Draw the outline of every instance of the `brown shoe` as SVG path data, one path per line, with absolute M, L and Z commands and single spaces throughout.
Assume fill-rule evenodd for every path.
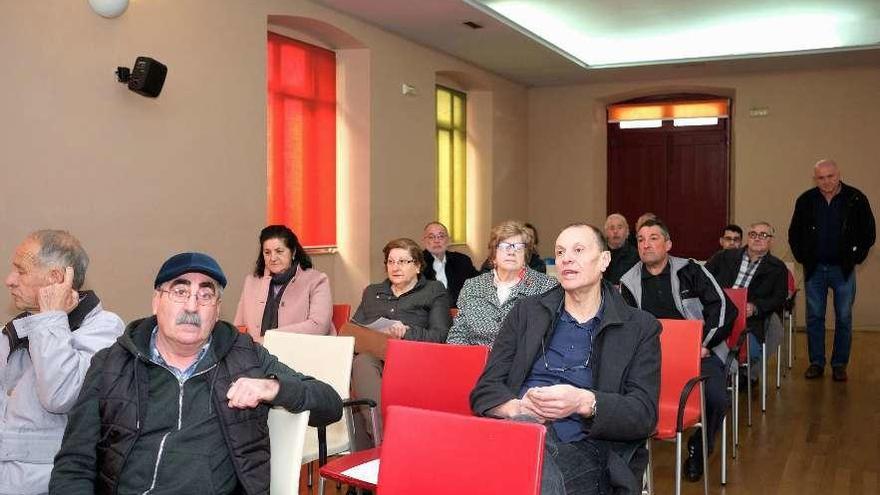
M 832 368 L 832 377 L 834 381 L 842 382 L 846 382 L 848 379 L 846 368 L 842 366 L 837 366 Z
M 811 364 L 807 369 L 804 375 L 805 379 L 815 379 L 823 376 L 824 372 L 824 367 L 820 366 L 816 364 Z

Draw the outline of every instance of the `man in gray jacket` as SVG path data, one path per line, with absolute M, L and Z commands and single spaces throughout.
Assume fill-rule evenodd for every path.
M 53 459 L 59 449 L 69 410 L 77 398 L 92 356 L 97 351 L 112 344 L 123 331 L 123 322 L 115 314 L 105 311 L 94 291 L 81 291 L 89 259 L 78 240 L 68 232 L 53 230 L 41 230 L 28 235 L 16 250 L 12 262 L 12 269 L 5 280 L 15 306 L 21 313 L 6 324 L 0 337 L 0 470 L 0 494 L 39 494 L 47 492 Z
M 738 314 L 737 310 L 710 273 L 694 261 L 669 255 L 672 243 L 668 228 L 658 218 L 643 223 L 637 234 L 640 261 L 621 277 L 621 294 L 629 304 L 652 314 L 659 319 L 703 320 L 703 339 L 701 353 L 701 374 L 707 377 L 705 388 L 707 448 L 712 451 L 716 434 L 720 428 L 727 409 L 726 375 L 725 364 L 729 349 L 725 342 L 731 331 L 733 322 Z M 689 456 L 684 465 L 685 477 L 690 481 L 698 481 L 703 475 L 701 432 L 697 431 L 691 437 L 688 444 Z

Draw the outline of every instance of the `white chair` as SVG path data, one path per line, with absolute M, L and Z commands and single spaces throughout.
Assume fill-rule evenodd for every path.
M 300 470 L 302 462 L 303 447 L 308 425 L 309 411 L 294 414 L 280 407 L 270 409 L 268 417 L 268 424 L 270 435 L 271 452 L 270 467 L 271 471 L 270 488 L 271 495 L 297 495 L 299 491 Z
M 267 350 L 285 364 L 299 372 L 311 376 L 328 384 L 344 399 L 349 398 L 352 361 L 354 350 L 354 337 L 324 336 L 290 333 L 271 330 L 266 332 L 263 343 Z M 350 450 L 350 438 L 349 434 L 350 416 L 346 407 L 344 419 L 327 426 L 326 433 L 327 455 L 333 455 Z M 317 429 L 309 426 L 302 454 L 302 463 L 310 463 L 319 459 L 319 446 Z M 323 479 L 319 479 L 319 493 L 323 493 Z M 308 477 L 311 481 L 311 469 Z

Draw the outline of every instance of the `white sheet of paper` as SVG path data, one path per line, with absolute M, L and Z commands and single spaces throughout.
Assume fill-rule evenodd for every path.
M 397 320 L 392 320 L 382 317 L 381 317 L 372 323 L 367 325 L 361 325 L 366 328 L 374 330 L 381 330 L 386 328 L 396 323 L 401 323 Z
M 380 460 L 378 458 L 370 461 L 360 464 L 342 472 L 343 475 L 370 483 L 377 486 Z

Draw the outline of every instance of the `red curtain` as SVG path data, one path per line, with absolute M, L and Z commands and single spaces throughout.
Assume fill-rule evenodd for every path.
M 270 224 L 285 224 L 295 231 L 303 246 L 332 246 L 336 244 L 336 64 L 334 52 L 269 32 L 268 37 L 267 78 L 268 82 L 268 194 L 267 219 Z

